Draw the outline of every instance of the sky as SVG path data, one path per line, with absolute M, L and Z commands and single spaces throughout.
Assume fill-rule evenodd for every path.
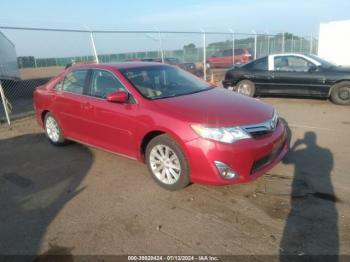
M 58 1 L 50 0 L 3 0 L 1 6 L 0 25 L 7 26 L 33 27 L 93 29 L 140 30 L 168 30 L 195 31 L 199 30 L 229 32 L 230 29 L 236 32 L 249 33 L 253 31 L 260 33 L 268 33 L 290 32 L 302 35 L 312 35 L 317 36 L 320 22 L 350 19 L 350 0 L 344 0 L 254 0 L 178 0 L 174 1 L 158 0 L 129 0 L 125 1 L 113 0 L 62 0 Z M 51 38 L 57 41 L 58 37 L 44 34 L 30 34 L 24 32 L 2 31 L 18 46 L 17 51 L 21 54 L 28 52 L 24 44 L 24 39 L 30 38 L 32 42 L 36 39 Z M 43 55 L 47 55 L 42 48 L 33 50 L 33 46 L 27 43 L 33 52 Z

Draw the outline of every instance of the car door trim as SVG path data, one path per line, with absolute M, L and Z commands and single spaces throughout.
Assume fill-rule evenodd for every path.
M 255 84 L 260 85 L 289 85 L 304 86 L 314 86 L 329 87 L 330 85 L 313 84 L 307 84 L 291 83 L 265 83 L 255 82 Z
M 137 158 L 129 155 L 124 154 L 109 150 L 103 147 L 98 146 L 82 141 L 81 140 L 70 137 L 67 137 L 67 139 L 84 145 L 87 146 L 101 150 L 116 155 L 127 158 L 134 160 L 137 160 Z

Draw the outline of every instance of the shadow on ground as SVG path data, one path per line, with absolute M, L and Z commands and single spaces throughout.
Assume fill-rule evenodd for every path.
M 317 143 L 317 135 L 313 132 L 306 132 L 303 139 L 297 139 L 291 147 L 290 151 L 282 162 L 285 164 L 290 164 L 294 166 L 294 175 L 292 183 L 291 202 L 291 209 L 286 222 L 280 246 L 281 261 L 292 261 L 299 258 L 304 255 L 328 255 L 328 257 L 318 257 L 324 261 L 337 261 L 337 256 L 339 253 L 339 244 L 337 223 L 338 217 L 335 203 L 339 201 L 335 195 L 331 179 L 331 174 L 333 167 L 333 155 L 329 149 L 320 147 Z M 290 131 L 287 125 L 288 132 L 290 138 Z
M 88 149 L 76 144 L 71 145 L 69 150 L 50 145 L 43 134 L 29 134 L 8 139 L 0 140 L 0 250 L 0 254 L 27 254 L 34 255 L 38 253 L 41 241 L 50 223 L 67 203 L 81 192 L 84 188 L 80 186 L 92 163 L 92 155 Z

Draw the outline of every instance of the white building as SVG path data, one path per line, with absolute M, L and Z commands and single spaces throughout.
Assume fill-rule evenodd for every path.
M 319 38 L 318 47 L 318 55 L 323 58 L 332 62 L 338 65 L 350 66 L 350 20 L 345 20 L 341 21 L 337 21 L 325 23 L 320 24 Z

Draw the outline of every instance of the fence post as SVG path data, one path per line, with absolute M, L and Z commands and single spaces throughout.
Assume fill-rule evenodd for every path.
M 257 57 L 257 32 L 253 30 L 252 31 L 254 34 L 254 59 L 258 58 Z
M 204 30 L 200 30 L 202 31 L 203 39 L 203 74 L 204 80 L 207 80 L 207 74 L 206 70 L 207 72 L 206 59 L 206 34 Z
M 293 54 L 294 50 L 294 35 L 292 35 L 291 40 L 291 51 Z
M 231 28 L 230 31 L 232 34 L 232 65 L 236 64 L 235 63 L 235 34 L 233 30 Z
M 162 63 L 164 64 L 164 56 L 163 45 L 161 33 L 162 32 L 158 31 L 159 39 L 160 50 Z
M 3 88 L 0 80 L 0 94 L 2 101 L 3 106 L 5 113 L 8 125 L 12 125 L 11 124 L 8 111 L 7 103 L 8 103 L 4 93 Z
M 98 55 L 96 50 L 95 43 L 93 35 L 93 32 L 90 32 L 90 39 L 93 51 L 95 57 L 95 61 L 98 65 L 99 63 Z
M 310 54 L 312 54 L 313 46 L 313 42 L 312 33 L 310 36 Z
M 282 53 L 285 53 L 285 34 L 283 31 L 282 36 Z
M 268 32 L 267 33 L 267 55 L 270 55 L 270 36 Z

